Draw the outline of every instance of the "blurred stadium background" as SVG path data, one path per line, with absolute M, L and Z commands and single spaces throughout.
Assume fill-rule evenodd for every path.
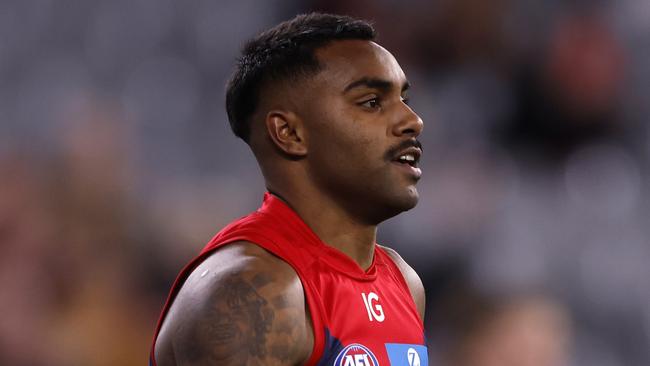
M 260 30 L 303 11 L 318 10 L 349 14 L 373 20 L 379 32 L 379 42 L 395 54 L 413 83 L 412 104 L 425 121 L 423 175 L 420 206 L 380 227 L 380 242 L 396 248 L 420 272 L 428 292 L 427 327 L 433 365 L 474 366 L 621 366 L 650 364 L 650 186 L 650 131 L 646 122 L 650 109 L 650 2 L 635 0 L 409 0 L 303 1 L 41 0 L 0 0 L 0 365 L 145 365 L 155 322 L 172 278 L 222 225 L 258 207 L 263 193 L 262 179 L 248 148 L 230 134 L 223 105 L 223 88 L 242 42 Z

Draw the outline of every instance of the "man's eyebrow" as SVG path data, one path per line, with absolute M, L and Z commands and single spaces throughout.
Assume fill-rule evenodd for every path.
M 393 88 L 394 84 L 390 81 L 384 79 L 367 77 L 363 77 L 347 85 L 344 90 L 344 93 L 356 88 L 363 87 L 374 89 L 378 89 L 383 91 L 387 91 Z M 405 81 L 402 86 L 401 91 L 403 92 L 410 88 L 410 83 L 407 81 Z

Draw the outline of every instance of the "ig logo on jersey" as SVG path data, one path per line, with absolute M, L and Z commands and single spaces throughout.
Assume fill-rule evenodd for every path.
M 385 318 L 385 315 L 382 307 L 379 303 L 379 298 L 377 294 L 373 292 L 367 293 L 369 294 L 362 293 L 362 297 L 368 314 L 369 321 L 373 321 L 373 319 L 379 322 L 383 322 Z
M 347 346 L 339 353 L 334 362 L 334 366 L 380 366 L 376 358 L 372 352 L 366 347 L 360 344 L 355 343 Z

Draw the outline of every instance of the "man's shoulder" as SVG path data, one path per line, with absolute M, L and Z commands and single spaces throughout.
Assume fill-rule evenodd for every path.
M 220 289 L 226 284 L 236 281 L 240 282 L 250 278 L 250 285 L 256 289 L 271 288 L 278 290 L 282 289 L 289 294 L 298 293 L 302 296 L 302 286 L 296 272 L 287 262 L 261 247 L 253 243 L 245 241 L 238 241 L 221 246 L 199 264 L 190 274 L 184 283 L 182 291 L 190 293 L 194 296 L 205 297 L 204 294 L 211 293 Z
M 403 259 L 397 251 L 389 247 L 381 245 L 378 245 L 393 261 L 399 269 L 407 284 L 422 319 L 424 318 L 425 308 L 425 296 L 424 287 L 420 278 L 416 271 Z
M 293 280 L 298 278 L 296 273 L 287 262 L 257 244 L 246 241 L 237 241 L 232 243 L 226 244 L 216 250 L 203 261 L 193 272 L 199 272 L 202 266 L 204 270 L 213 270 L 224 271 L 228 268 L 232 270 L 247 272 L 274 272 L 276 275 L 276 280 L 280 282 L 287 280 Z
M 245 364 L 249 361 L 272 365 L 301 363 L 310 354 L 312 337 L 305 306 L 303 288 L 297 274 L 286 262 L 254 244 L 247 242 L 235 242 L 218 249 L 195 268 L 184 283 L 167 315 L 156 346 L 156 357 L 160 366 L 171 364 L 196 364 L 211 363 L 229 365 Z M 172 363 L 161 362 L 159 358 L 174 359 Z M 298 344 L 291 339 L 307 340 L 302 344 Z
M 411 272 L 415 273 L 411 266 L 405 261 L 397 251 L 389 247 L 382 245 L 377 244 L 377 246 L 385 252 L 405 275 Z

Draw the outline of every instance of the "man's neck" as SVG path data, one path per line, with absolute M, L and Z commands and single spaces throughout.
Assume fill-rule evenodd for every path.
M 289 194 L 270 189 L 271 193 L 286 202 L 325 244 L 335 248 L 345 254 L 353 260 L 364 270 L 368 269 L 373 261 L 374 247 L 376 240 L 376 225 L 370 225 L 361 223 L 334 200 L 327 196 L 314 194 L 304 195 L 296 191 Z

